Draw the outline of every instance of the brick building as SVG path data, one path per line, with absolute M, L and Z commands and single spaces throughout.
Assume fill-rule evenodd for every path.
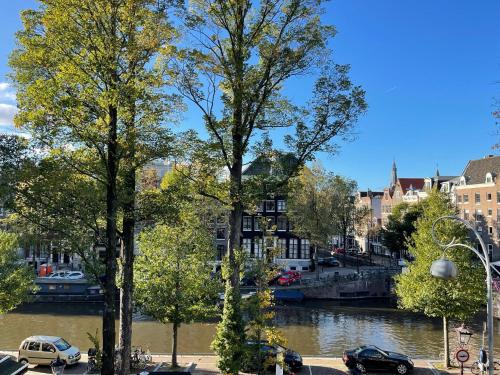
M 490 156 L 476 160 L 470 160 L 459 179 L 458 185 L 455 186 L 456 204 L 462 218 L 475 223 L 477 231 L 481 234 L 485 242 L 489 254 L 493 261 L 500 260 L 500 156 Z

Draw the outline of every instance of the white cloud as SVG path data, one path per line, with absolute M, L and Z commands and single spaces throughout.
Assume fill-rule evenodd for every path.
M 5 82 L 0 82 L 0 100 L 16 101 L 16 96 L 15 92 L 11 89 L 11 85 L 9 83 Z
M 10 104 L 0 103 L 0 126 L 10 126 L 13 124 L 13 120 L 14 116 L 17 112 L 17 110 L 16 106 Z

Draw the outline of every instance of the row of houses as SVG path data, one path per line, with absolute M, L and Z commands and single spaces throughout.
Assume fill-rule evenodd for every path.
M 436 188 L 440 191 L 449 195 L 451 201 L 456 207 L 460 217 L 473 223 L 478 231 L 482 236 L 492 261 L 500 260 L 500 156 L 489 155 L 481 159 L 470 160 L 464 168 L 461 174 L 456 176 L 441 176 L 437 169 L 433 177 L 399 177 L 395 161 L 393 161 L 390 185 L 380 191 L 358 191 L 357 200 L 359 205 L 364 205 L 370 208 L 372 213 L 372 219 L 368 223 L 369 228 L 358 233 L 357 241 L 364 250 L 384 254 L 385 250 L 378 239 L 376 233 L 378 229 L 385 226 L 394 206 L 403 202 L 414 204 L 419 202 L 427 197 L 431 189 Z

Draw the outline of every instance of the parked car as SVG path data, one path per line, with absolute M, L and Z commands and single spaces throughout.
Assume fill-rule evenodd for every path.
M 268 362 L 268 369 L 274 369 L 278 352 L 284 353 L 284 357 L 283 359 L 287 370 L 295 372 L 301 369 L 303 365 L 303 360 L 299 353 L 292 350 L 276 344 L 271 344 L 265 340 L 261 340 L 260 343 L 261 358 L 264 363 Z M 249 357 L 244 366 L 244 372 L 252 372 L 259 369 L 257 358 Z M 259 341 L 248 341 L 244 344 L 247 350 L 250 354 L 257 354 L 259 349 Z
M 299 281 L 301 279 L 301 275 L 299 272 L 295 271 L 288 271 L 284 273 L 278 278 L 277 284 L 283 286 L 288 286 L 294 283 Z
M 18 375 L 25 374 L 28 370 L 28 364 L 24 363 L 18 363 L 15 357 L 7 355 L 0 354 L 0 374 L 5 375 Z
M 56 278 L 61 279 L 65 277 L 67 273 L 67 271 L 56 271 L 51 273 L 46 277 L 51 278 Z
M 345 249 L 343 248 L 337 248 L 331 251 L 331 255 L 340 254 L 345 254 Z
M 340 266 L 340 262 L 334 258 L 332 257 L 328 257 L 324 258 L 318 258 L 318 265 L 322 266 L 331 267 L 336 267 Z
M 357 248 L 350 248 L 347 250 L 347 254 L 351 255 L 355 255 L 360 253 L 359 249 Z
M 350 369 L 357 368 L 360 372 L 365 373 L 369 371 L 394 372 L 400 375 L 405 375 L 415 367 L 411 359 L 406 355 L 383 350 L 375 346 L 361 346 L 355 349 L 344 351 L 343 356 L 343 363 Z
M 79 349 L 76 347 L 71 345 L 62 338 L 54 336 L 32 336 L 23 340 L 19 348 L 18 357 L 18 362 L 23 363 L 47 365 L 58 357 L 68 365 L 75 364 L 80 360 L 81 356 Z
M 64 277 L 64 279 L 83 279 L 85 276 L 83 272 L 79 271 L 69 271 Z

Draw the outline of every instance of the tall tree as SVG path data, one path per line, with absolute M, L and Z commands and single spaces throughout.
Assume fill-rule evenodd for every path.
M 162 70 L 156 70 L 153 61 L 160 50 L 166 51 L 175 35 L 166 18 L 169 1 L 146 0 L 41 0 L 38 10 L 28 10 L 22 13 L 24 29 L 17 34 L 18 45 L 11 57 L 10 63 L 14 71 L 13 78 L 16 84 L 19 112 L 15 118 L 16 125 L 28 131 L 43 148 L 58 151 L 62 162 L 69 162 L 79 173 L 96 179 L 105 189 L 106 202 L 105 223 L 106 231 L 105 304 L 103 314 L 103 374 L 114 374 L 115 324 L 116 255 L 119 211 L 122 204 L 125 211 L 122 255 L 123 275 L 131 276 L 133 223 L 130 212 L 134 205 L 133 176 L 142 161 L 152 154 L 151 149 L 161 146 L 165 130 L 161 127 L 167 104 Z M 122 286 L 120 315 L 121 319 L 120 351 L 123 358 L 120 373 L 129 373 L 131 311 L 130 294 L 133 287 L 125 282 Z M 64 157 L 68 152 L 87 148 L 86 158 Z M 123 171 L 125 184 L 119 185 L 119 178 Z M 126 198 L 120 202 L 120 193 Z
M 429 196 L 423 203 L 423 212 L 416 225 L 416 230 L 412 235 L 412 240 L 409 245 L 409 251 L 416 259 L 408 265 L 408 271 L 395 277 L 399 307 L 412 311 L 421 312 L 430 317 L 442 317 L 443 321 L 444 345 L 444 366 L 449 366 L 448 324 L 450 319 L 466 320 L 478 312 L 485 302 L 486 296 L 484 280 L 485 276 L 483 267 L 469 250 L 461 248 L 454 248 L 447 251 L 445 256 L 456 264 L 458 269 L 458 277 L 452 280 L 443 280 L 435 278 L 429 273 L 432 262 L 440 258 L 443 250 L 433 241 L 432 228 L 434 221 L 441 216 L 456 214 L 456 210 L 450 202 L 448 197 L 438 191 L 432 191 Z M 468 243 L 468 233 L 466 228 L 455 222 L 448 221 L 437 227 L 440 235 L 450 239 L 454 238 L 458 243 Z
M 139 238 L 139 245 L 141 253 L 136 262 L 135 283 L 135 299 L 142 311 L 163 323 L 172 323 L 172 352 L 171 361 L 174 368 L 178 366 L 177 357 L 178 331 L 180 325 L 215 314 L 219 289 L 219 282 L 211 277 L 211 263 L 215 257 L 213 242 L 213 238 L 207 228 L 203 228 L 195 217 L 187 217 L 184 212 L 182 220 L 173 226 L 160 225 L 142 232 Z
M 395 254 L 399 259 L 401 256 L 401 252 L 406 252 L 408 246 L 411 241 L 411 237 L 416 228 L 417 219 L 422 215 L 422 203 L 411 205 L 405 202 L 402 202 L 394 207 L 391 214 L 388 218 L 388 223 L 381 231 L 383 245 L 394 255 Z
M 225 306 L 234 303 L 233 310 L 239 309 L 239 274 L 234 252 L 240 246 L 242 215 L 244 207 L 244 191 L 242 179 L 243 162 L 250 150 L 255 148 L 256 137 L 278 128 L 289 128 L 283 144 L 295 154 L 295 162 L 290 167 L 290 174 L 320 151 L 332 151 L 333 139 L 348 135 L 350 130 L 366 107 L 363 89 L 353 86 L 348 76 L 349 66 L 334 64 L 329 60 L 327 42 L 335 33 L 333 27 L 321 24 L 322 0 L 268 0 L 257 2 L 246 0 L 195 0 L 190 3 L 186 24 L 190 38 L 186 44 L 196 48 L 182 53 L 183 59 L 173 64 L 175 82 L 181 94 L 193 102 L 202 113 L 209 136 L 204 144 L 207 155 L 211 157 L 210 165 L 225 167 L 229 174 L 225 204 L 230 207 L 228 253 L 231 276 L 227 281 Z M 283 87 L 289 78 L 306 75 L 314 75 L 319 69 L 320 73 L 316 82 L 312 99 L 306 108 L 299 108 L 281 95 Z M 233 357 L 235 364 L 240 355 L 243 337 L 238 345 L 232 345 L 227 353 L 218 352 L 219 356 Z M 227 325 L 218 337 L 239 335 Z M 269 136 L 260 146 L 272 146 Z M 237 366 L 230 373 L 238 372 Z M 235 329 L 242 325 L 234 323 Z
M 0 231 L 0 314 L 4 314 L 13 309 L 23 302 L 29 300 L 30 293 L 35 290 L 34 277 L 33 271 L 26 265 L 19 262 L 20 258 L 17 253 L 18 249 L 18 240 L 16 235 Z
M 355 196 L 357 189 L 357 185 L 356 181 L 340 176 L 335 176 L 332 183 L 332 190 L 334 193 L 331 199 L 334 206 L 332 210 L 333 217 L 332 218 L 336 234 L 342 237 L 342 240 L 344 248 L 344 258 L 347 251 L 347 237 L 355 233 L 356 224 L 367 219 L 370 213 L 368 208 L 365 206 L 356 206 Z
M 335 206 L 334 199 L 335 193 L 333 189 L 336 176 L 324 170 L 321 166 L 316 165 L 311 168 L 303 168 L 299 175 L 290 182 L 290 189 L 288 197 L 288 215 L 293 225 L 293 232 L 301 237 L 309 239 L 314 249 L 313 253 L 317 279 L 319 279 L 318 254 L 319 248 L 327 248 L 331 237 L 335 234 L 334 210 Z

